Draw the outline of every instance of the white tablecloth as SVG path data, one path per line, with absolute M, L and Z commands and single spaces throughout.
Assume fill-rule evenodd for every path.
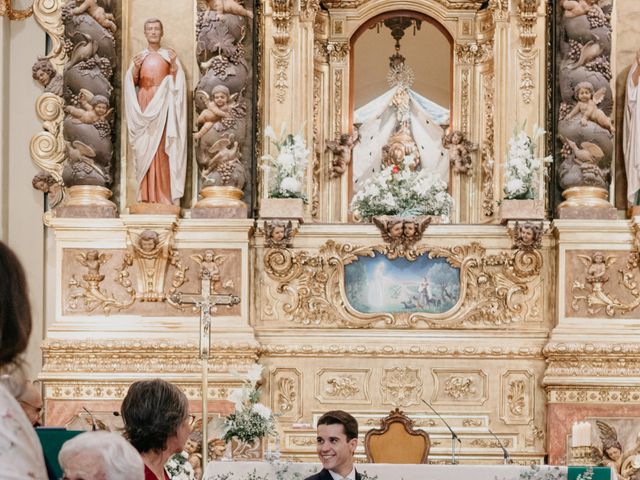
M 522 480 L 567 480 L 567 467 L 541 466 L 527 467 L 512 465 L 507 466 L 497 465 L 401 465 L 379 464 L 356 464 L 356 469 L 371 480 Z M 258 462 L 210 462 L 206 467 L 204 480 L 301 480 L 321 469 L 320 465 L 316 463 L 294 463 L 280 462 L 276 463 Z

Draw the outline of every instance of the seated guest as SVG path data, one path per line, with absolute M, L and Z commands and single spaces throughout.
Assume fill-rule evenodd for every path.
M 18 400 L 23 410 L 34 427 L 40 426 L 40 422 L 43 403 L 42 397 L 39 389 L 32 382 L 27 381 L 24 386 L 22 393 L 18 398 Z
M 326 412 L 319 418 L 317 426 L 317 452 L 323 468 L 320 472 L 304 480 L 361 480 L 361 475 L 355 470 L 353 457 L 358 441 L 358 424 L 356 419 L 348 413 L 340 410 Z
M 4 480 L 16 480 L 33 479 L 44 480 L 48 478 L 41 446 L 35 431 L 16 398 L 21 395 L 25 384 L 20 371 L 20 356 L 27 347 L 32 325 L 31 314 L 24 271 L 14 253 L 0 241 L 0 430 L 0 477 Z
M 83 433 L 65 442 L 59 454 L 59 462 L 64 472 L 63 480 L 141 480 L 145 478 L 143 461 L 138 453 L 121 435 L 112 432 L 97 431 Z
M 169 479 L 164 467 L 168 459 L 176 453 L 182 452 L 190 433 L 191 417 L 188 412 L 188 401 L 184 393 L 172 384 L 157 378 L 156 380 L 134 382 L 130 387 L 121 407 L 121 414 L 124 422 L 125 436 L 139 452 L 145 465 L 145 480 L 165 480 Z

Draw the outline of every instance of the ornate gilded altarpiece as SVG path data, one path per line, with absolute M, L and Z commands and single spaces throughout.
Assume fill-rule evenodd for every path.
M 265 367 L 263 398 L 278 415 L 282 451 L 299 459 L 315 457 L 314 421 L 323 411 L 340 407 L 355 414 L 364 432 L 398 406 L 431 435 L 430 462 L 449 462 L 449 434 L 439 419 L 425 408 L 423 399 L 434 405 L 462 438 L 461 462 L 496 463 L 503 457 L 492 429 L 517 462 L 566 461 L 566 436 L 573 418 L 634 415 L 640 410 L 640 390 L 635 382 L 640 354 L 635 323 L 639 309 L 637 225 L 626 221 L 537 221 L 535 242 L 520 240 L 521 223 L 499 224 L 498 205 L 503 185 L 502 161 L 515 121 L 536 124 L 545 118 L 549 5 L 535 0 L 271 0 L 243 3 L 239 14 L 224 13 L 237 27 L 233 39 L 203 67 L 197 37 L 209 24 L 206 2 L 184 1 L 178 16 L 174 0 L 153 0 L 154 15 L 167 19 L 171 40 L 186 69 L 189 92 L 242 68 L 255 94 L 236 84 L 230 120 L 219 129 L 225 143 L 214 154 L 242 151 L 228 167 L 247 166 L 249 210 L 257 210 L 267 189 L 253 173 L 265 149 L 256 133 L 268 125 L 300 125 L 313 152 L 306 180 L 307 202 L 303 219 L 287 223 L 285 239 L 274 240 L 272 220 L 257 218 L 196 218 L 192 213 L 202 181 L 201 151 L 190 142 L 188 186 L 181 215 L 131 215 L 131 170 L 120 88 L 129 58 L 142 44 L 140 32 L 144 5 L 125 0 L 100 3 L 114 17 L 113 42 L 103 47 L 81 32 L 74 41 L 64 36 L 70 8 L 59 0 L 36 0 L 33 13 L 52 39 L 48 57 L 57 77 L 82 67 L 103 76 L 115 120 L 109 129 L 112 167 L 98 162 L 97 147 L 87 150 L 65 137 L 65 102 L 78 102 L 77 94 L 60 95 L 44 80 L 45 91 L 35 104 L 45 130 L 34 137 L 30 152 L 41 170 L 51 206 L 64 202 L 44 215 L 52 236 L 49 266 L 52 292 L 43 345 L 46 423 L 71 423 L 84 406 L 107 418 L 117 408 L 132 380 L 160 376 L 183 387 L 196 411 L 202 394 L 198 354 L 198 312 L 177 303 L 176 294 L 198 294 L 202 271 L 208 270 L 213 294 L 239 296 L 240 304 L 215 308 L 208 388 L 210 415 L 229 413 L 228 394 L 242 383 L 232 372 L 244 372 L 257 361 Z M 331 155 L 320 146 L 350 130 L 351 38 L 359 27 L 378 15 L 399 10 L 416 12 L 436 21 L 453 40 L 451 123 L 480 147 L 473 154 L 472 175 L 452 179 L 449 187 L 456 206 L 451 225 L 430 225 L 417 243 L 386 243 L 374 225 L 350 222 L 348 176 L 330 176 Z M 456 279 L 434 285 L 438 300 L 422 299 L 413 285 L 377 285 L 399 294 L 410 290 L 393 311 L 358 311 L 350 301 L 355 296 L 345 273 L 359 268 L 373 258 L 386 270 L 418 262 L 441 266 Z M 79 175 L 107 191 L 83 215 L 68 215 L 69 179 Z M 79 40 L 88 48 L 104 49 L 111 62 L 99 62 L 71 42 Z M 189 94 L 189 118 L 195 128 L 205 105 Z M 243 115 L 257 123 L 242 124 Z M 372 286 L 378 277 L 364 278 Z

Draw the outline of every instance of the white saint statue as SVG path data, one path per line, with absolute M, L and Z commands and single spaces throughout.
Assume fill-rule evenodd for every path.
M 640 50 L 637 51 L 635 63 L 631 67 L 627 79 L 626 98 L 623 139 L 625 166 L 627 177 L 627 196 L 628 202 L 632 205 L 640 205 L 640 106 L 638 106 L 639 89 L 638 84 L 640 77 Z
M 160 20 L 154 18 L 146 21 L 144 25 L 144 34 L 149 46 L 134 57 L 125 77 L 124 88 L 126 116 L 129 142 L 133 150 L 138 191 L 137 200 L 144 203 L 177 204 L 183 195 L 186 176 L 187 152 L 187 123 L 186 88 L 185 74 L 174 50 L 162 48 L 160 43 L 163 35 L 163 26 Z

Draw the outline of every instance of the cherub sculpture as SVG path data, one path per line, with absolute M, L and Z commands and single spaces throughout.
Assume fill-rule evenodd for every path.
M 590 256 L 586 255 L 578 255 L 578 257 L 587 268 L 586 277 L 587 282 L 592 283 L 604 283 L 608 281 L 608 277 L 606 274 L 608 266 L 609 266 L 616 262 L 616 257 L 612 255 L 610 256 L 605 256 L 601 251 L 597 251 Z
M 33 188 L 40 191 L 44 193 L 49 193 L 53 196 L 56 196 L 60 187 L 60 183 L 51 173 L 45 172 L 40 172 L 34 176 L 32 180 L 32 184 Z
M 87 124 L 95 124 L 99 122 L 109 123 L 111 115 L 115 109 L 109 107 L 109 100 L 102 95 L 95 95 L 85 89 L 81 89 L 78 96 L 79 102 L 82 108 L 69 105 L 65 107 L 65 111 L 80 122 Z
M 383 239 L 387 243 L 393 248 L 403 247 L 408 248 L 414 244 L 422 238 L 424 232 L 431 221 L 431 217 L 406 217 L 384 216 L 373 217 L 373 221 L 380 231 Z
M 564 119 L 568 120 L 579 114 L 581 115 L 580 125 L 586 126 L 588 121 L 592 121 L 613 134 L 614 130 L 611 120 L 598 106 L 604 98 L 606 90 L 604 87 L 594 93 L 594 86 L 589 82 L 585 81 L 577 84 L 574 95 L 577 101 L 576 105 Z
M 475 144 L 465 139 L 464 135 L 460 130 L 455 130 L 444 136 L 443 141 L 443 146 L 448 150 L 450 166 L 451 166 L 453 172 L 462 175 L 470 175 L 472 170 L 472 160 L 470 154 L 470 152 L 477 150 L 478 146 Z
M 244 8 L 244 7 L 234 0 L 206 0 L 206 3 L 209 10 L 215 11 L 219 19 L 223 19 L 225 14 L 229 13 L 232 14 L 247 17 L 251 19 L 253 18 L 253 12 Z
M 598 9 L 602 13 L 600 6 L 598 4 L 598 0 L 565 0 L 561 1 L 561 5 L 564 11 L 564 16 L 567 18 L 573 18 L 578 16 L 587 14 L 591 9 Z
M 522 223 L 516 222 L 512 233 L 514 242 L 513 248 L 525 251 L 531 251 L 540 248 L 541 246 L 543 227 L 542 223 L 536 224 L 529 222 Z
M 110 259 L 110 255 L 104 253 L 100 254 L 97 250 L 90 250 L 85 253 L 81 253 L 76 256 L 77 261 L 88 270 L 84 276 L 85 280 L 96 280 L 100 281 L 105 278 L 100 273 L 100 267 Z
M 220 267 L 224 262 L 226 258 L 222 255 L 216 255 L 214 250 L 208 249 L 201 254 L 190 255 L 190 258 L 196 262 L 200 267 L 200 278 L 204 276 L 206 271 L 211 281 L 213 292 L 217 291 L 218 285 L 221 279 L 220 272 Z
M 265 246 L 268 248 L 286 248 L 291 247 L 295 233 L 291 220 L 286 222 L 278 220 L 273 221 L 265 221 Z
M 199 100 L 206 105 L 206 108 L 201 112 L 196 121 L 197 125 L 202 125 L 199 131 L 194 134 L 194 139 L 199 140 L 203 136 L 217 123 L 230 116 L 230 112 L 231 102 L 237 98 L 238 94 L 231 96 L 228 87 L 222 85 L 218 85 L 212 89 L 212 98 L 208 95 L 206 91 L 201 90 L 195 91 L 196 100 Z
M 113 33 L 117 30 L 114 16 L 111 14 L 106 12 L 102 7 L 98 5 L 97 0 L 76 0 L 76 7 L 72 9 L 72 15 L 79 15 L 83 13 L 86 13 L 92 17 L 100 25 Z
M 43 87 L 45 92 L 52 93 L 59 96 L 63 96 L 63 79 L 62 75 L 58 74 L 48 58 L 39 58 L 37 62 L 32 67 L 32 77 Z
M 632 451 L 624 452 L 614 427 L 600 420 L 596 420 L 596 424 L 599 431 L 602 447 L 602 451 L 596 447 L 592 446 L 592 459 L 596 465 L 609 466 L 614 470 L 619 480 L 630 480 L 629 476 L 623 474 L 622 467 L 625 460 L 631 457 L 637 449 L 637 445 Z M 627 474 L 632 473 L 628 467 L 625 469 Z
M 360 139 L 359 134 L 354 135 L 348 134 L 342 134 L 338 140 L 326 140 L 326 149 L 330 150 L 333 154 L 333 157 L 331 171 L 331 177 L 336 178 L 344 174 L 351 160 L 352 155 L 352 151 L 355 145 Z

